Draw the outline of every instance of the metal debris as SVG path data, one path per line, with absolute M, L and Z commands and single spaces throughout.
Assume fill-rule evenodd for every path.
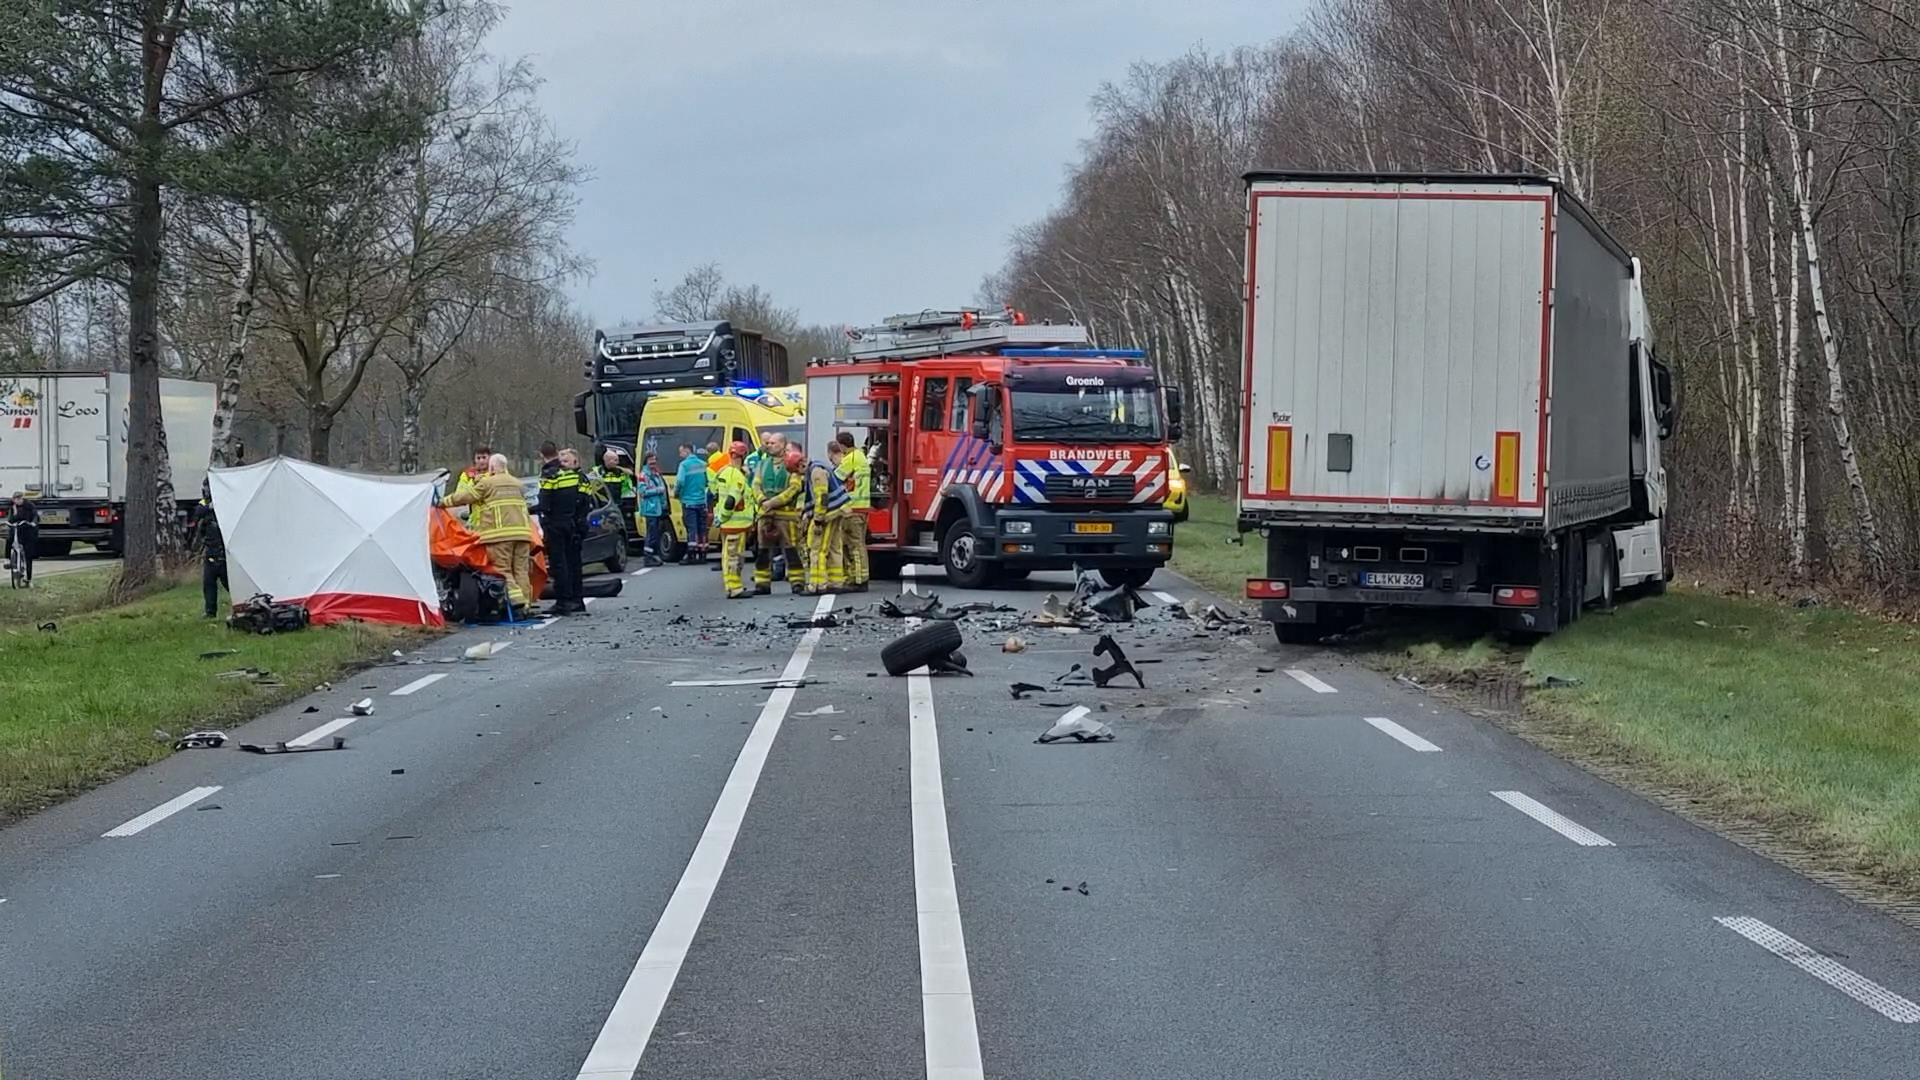
M 353 716 L 362 717 L 371 715 L 374 710 L 374 704 L 371 698 L 365 698 L 350 705 L 350 711 Z
M 173 742 L 174 749 L 179 750 L 209 748 L 217 748 L 227 743 L 228 737 L 224 731 L 210 730 L 191 731 Z
M 308 753 L 345 749 L 346 739 L 342 736 L 333 736 L 327 745 L 289 746 L 285 741 L 266 745 L 239 744 L 239 750 L 259 754 Z
M 1036 684 L 1021 682 L 1010 683 L 1013 700 L 1022 700 L 1029 694 L 1043 691 L 1047 688 Z

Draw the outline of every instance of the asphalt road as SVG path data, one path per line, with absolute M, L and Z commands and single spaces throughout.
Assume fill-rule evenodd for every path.
M 1497 731 L 1327 652 L 1277 647 L 1268 633 L 1207 633 L 1157 610 L 1118 634 L 1148 686 L 1055 686 L 1072 665 L 1096 666 L 1092 636 L 1025 630 L 1026 652 L 1000 653 L 1013 612 L 967 620 L 973 678 L 878 675 L 877 649 L 901 624 L 876 617 L 808 631 L 817 601 L 787 596 L 726 603 L 716 574 L 673 566 L 635 578 L 581 622 L 465 632 L 271 714 L 234 734 L 250 742 L 291 739 L 346 716 L 349 701 L 372 696 L 376 713 L 338 727 L 348 749 L 288 757 L 190 751 L 0 832 L 0 1068 L 8 1078 L 638 1078 L 1579 1077 L 1913 1077 L 1919 1025 L 1920 936 Z M 1035 745 L 1035 735 L 1079 704 L 1117 731 L 1110 743 Z M 1030 610 L 1067 579 L 1041 575 L 1016 592 L 962 593 L 925 574 L 916 587 Z M 509 646 L 485 662 L 437 663 L 484 639 Z M 1154 585 L 1183 600 L 1201 593 L 1166 574 Z M 1011 681 L 1050 687 L 1015 702 Z

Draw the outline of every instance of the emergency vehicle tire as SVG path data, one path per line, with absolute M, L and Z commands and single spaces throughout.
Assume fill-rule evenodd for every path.
M 1156 570 L 1152 567 L 1136 568 L 1103 569 L 1099 571 L 1101 578 L 1110 589 L 1125 586 L 1138 589 L 1147 585 Z
M 455 594 L 454 616 L 460 623 L 472 623 L 478 618 L 480 606 L 480 583 L 477 575 L 471 569 L 465 569 L 459 572 L 459 579 Z
M 962 637 L 956 622 L 936 619 L 890 642 L 882 651 L 880 658 L 889 675 L 900 676 L 956 651 L 962 643 Z
M 968 523 L 962 519 L 949 527 L 942 544 L 942 561 L 949 583 L 957 588 L 980 589 L 989 587 L 994 577 L 994 567 L 982 558 L 979 543 Z
M 40 558 L 65 558 L 71 555 L 73 541 L 69 539 L 42 539 L 37 543 L 36 556 Z
M 604 562 L 605 568 L 611 573 L 618 574 L 624 572 L 626 565 L 626 545 L 624 539 L 614 546 L 612 553 Z
M 678 536 L 675 528 L 668 526 L 663 530 L 662 545 L 663 550 L 655 554 L 664 562 L 669 564 L 676 563 L 686 554 L 686 548 Z

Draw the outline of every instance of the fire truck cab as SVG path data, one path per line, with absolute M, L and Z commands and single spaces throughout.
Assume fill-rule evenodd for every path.
M 1140 350 L 1090 348 L 1083 326 L 1027 324 L 1019 314 L 985 315 L 975 308 L 894 317 L 879 327 L 849 331 L 849 356 L 813 361 L 807 372 L 808 455 L 824 459 L 827 442 L 848 431 L 872 466 L 873 504 L 869 512 L 869 547 L 877 565 L 937 561 L 955 586 L 977 589 L 1036 570 L 1097 569 L 1110 584 L 1144 584 L 1172 555 L 1174 515 L 1165 509 L 1172 475 L 1168 441 L 1180 437 L 1179 392 L 1162 386 Z

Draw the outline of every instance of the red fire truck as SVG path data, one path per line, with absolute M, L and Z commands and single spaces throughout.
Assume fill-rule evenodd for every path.
M 1140 350 L 1094 348 L 1081 326 L 1029 324 L 1019 313 L 989 314 L 971 308 L 894 317 L 878 327 L 851 331 L 848 357 L 813 361 L 807 372 L 808 453 L 818 458 L 838 432 L 852 432 L 873 466 L 873 506 L 869 513 L 870 549 L 878 566 L 938 561 L 954 585 L 976 589 L 1038 570 L 1097 569 L 1110 584 L 1144 584 L 1173 551 L 1173 515 L 1164 508 L 1172 475 L 1168 442 L 1180 437 L 1179 392 L 1160 385 Z

